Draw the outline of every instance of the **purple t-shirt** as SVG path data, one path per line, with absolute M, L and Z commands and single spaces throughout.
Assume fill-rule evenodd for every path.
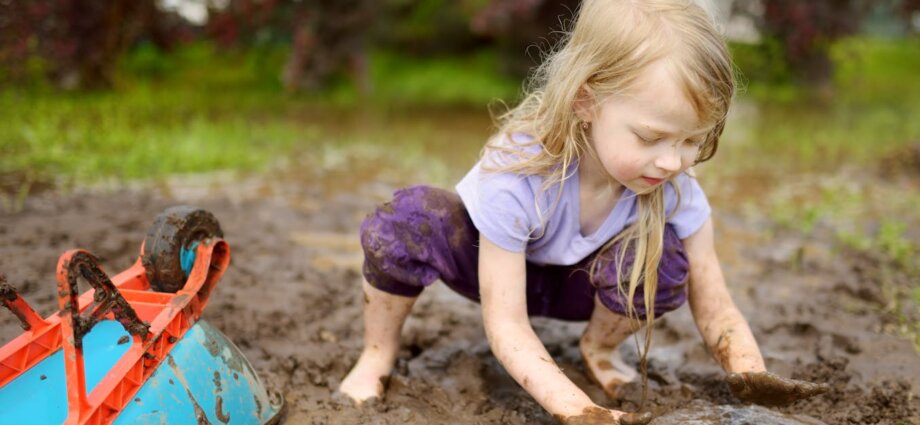
M 554 185 L 547 190 L 542 191 L 543 177 L 481 170 L 481 159 L 455 187 L 474 224 L 481 234 L 498 246 L 512 252 L 526 252 L 527 260 L 539 264 L 574 265 L 601 247 L 637 219 L 637 201 L 635 193 L 626 188 L 602 225 L 590 235 L 581 235 L 579 215 L 580 202 L 577 163 L 572 165 L 560 194 L 560 185 Z M 664 195 L 667 220 L 675 229 L 678 236 L 683 239 L 695 233 L 707 220 L 711 211 L 707 198 L 695 178 L 685 173 L 673 179 L 680 189 L 681 205 L 676 210 L 677 196 L 671 184 L 665 184 Z M 558 195 L 558 203 L 551 211 Z

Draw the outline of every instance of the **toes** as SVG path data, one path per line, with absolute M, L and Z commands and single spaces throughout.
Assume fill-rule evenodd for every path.
M 342 407 L 359 407 L 363 405 L 363 404 L 376 398 L 377 397 L 372 397 L 365 399 L 358 398 L 339 390 L 332 392 L 331 400 L 334 405 Z

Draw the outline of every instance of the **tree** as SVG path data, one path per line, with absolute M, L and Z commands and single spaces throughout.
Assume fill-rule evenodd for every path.
M 182 24 L 177 17 L 168 15 L 157 8 L 155 0 L 121 0 L 87 1 L 72 0 L 18 1 L 0 1 L 0 63 L 6 71 L 5 78 L 13 81 L 38 77 L 30 73 L 38 72 L 62 88 L 69 89 L 110 87 L 113 81 L 113 68 L 118 57 L 141 38 L 147 38 L 161 47 L 168 47 L 180 33 L 174 29 Z M 42 63 L 38 70 L 28 65 Z
M 225 9 L 213 12 L 207 31 L 210 36 L 224 46 L 251 45 L 260 37 L 291 44 L 289 55 L 281 74 L 285 88 L 289 91 L 317 89 L 326 85 L 331 78 L 341 71 L 349 72 L 363 92 L 371 90 L 367 63 L 368 45 L 374 20 L 378 13 L 375 0 L 232 0 Z
M 540 63 L 539 51 L 532 48 L 547 50 L 558 41 L 553 32 L 563 30 L 566 22 L 572 20 L 581 0 L 550 1 L 546 0 L 490 0 L 472 19 L 470 25 L 474 33 L 492 36 L 496 39 L 502 52 L 505 70 L 509 74 L 520 76 L 526 75 L 532 67 Z
M 857 0 L 814 0 L 806 2 L 790 0 L 764 0 L 764 31 L 782 41 L 787 62 L 806 83 L 827 84 L 832 77 L 832 65 L 829 55 L 829 49 L 833 41 L 843 36 L 855 33 L 858 29 L 862 5 Z

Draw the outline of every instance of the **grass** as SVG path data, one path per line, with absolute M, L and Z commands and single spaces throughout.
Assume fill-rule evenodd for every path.
M 52 181 L 59 186 L 114 180 L 159 179 L 173 174 L 223 170 L 258 171 L 296 151 L 307 151 L 320 145 L 399 144 L 400 148 L 419 147 L 423 139 L 401 140 L 408 132 L 423 137 L 431 136 L 423 121 L 415 124 L 421 130 L 385 129 L 377 134 L 379 140 L 355 136 L 355 128 L 343 128 L 368 109 L 378 122 L 399 113 L 408 114 L 412 108 L 468 108 L 472 105 L 483 107 L 497 96 L 514 98 L 519 83 L 495 77 L 496 57 L 486 52 L 466 58 L 440 58 L 411 62 L 392 54 L 376 53 L 371 71 L 376 92 L 369 105 L 348 81 L 337 81 L 324 92 L 294 96 L 283 93 L 275 75 L 285 57 L 277 51 L 215 53 L 208 45 L 192 45 L 166 57 L 144 46 L 123 61 L 115 91 L 99 93 L 59 93 L 44 87 L 0 92 L 0 176 L 12 183 L 0 184 L 8 198 L 20 192 L 19 182 Z
M 49 177 L 82 183 L 108 179 L 139 179 L 178 173 L 227 168 L 256 169 L 291 146 L 295 141 L 310 137 L 310 132 L 298 132 L 289 124 L 272 120 L 253 126 L 247 110 L 233 110 L 231 99 L 215 100 L 196 93 L 173 92 L 165 94 L 152 88 L 136 88 L 128 95 L 111 93 L 87 95 L 81 94 L 27 96 L 17 93 L 5 93 L 0 99 L 0 108 L 6 111 L 0 131 L 0 149 L 3 153 L 0 168 L 5 173 L 21 172 L 41 178 Z

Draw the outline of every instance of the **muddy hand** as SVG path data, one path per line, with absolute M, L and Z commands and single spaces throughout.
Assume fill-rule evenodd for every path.
M 742 373 L 732 373 L 728 375 L 727 382 L 733 394 L 739 399 L 747 403 L 753 403 L 768 406 L 782 406 L 826 392 L 830 387 L 826 384 L 820 384 L 785 378 L 769 372 L 746 372 Z

